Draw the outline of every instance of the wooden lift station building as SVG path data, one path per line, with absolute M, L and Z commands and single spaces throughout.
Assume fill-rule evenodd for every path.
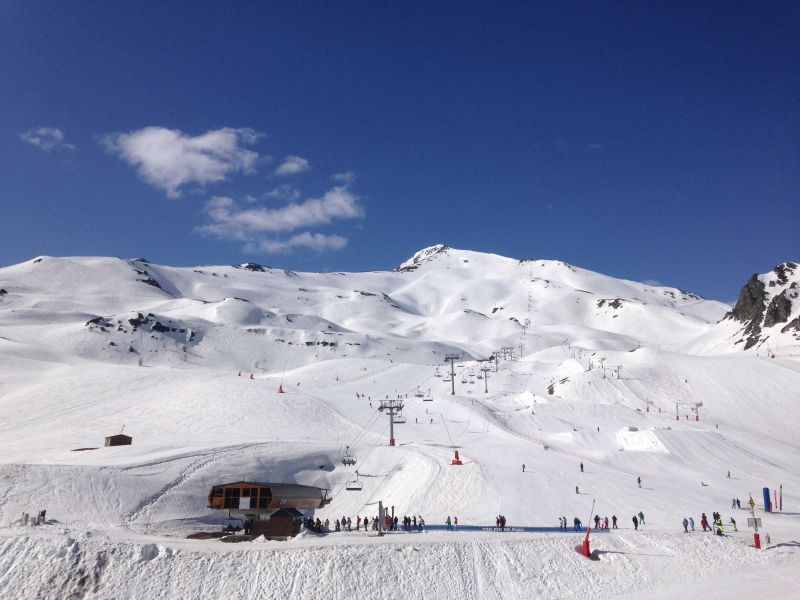
M 329 489 L 297 484 L 264 483 L 240 481 L 213 486 L 208 497 L 208 507 L 214 509 L 227 509 L 231 518 L 243 519 L 245 523 L 245 530 L 257 536 L 262 535 L 271 539 L 292 537 L 298 533 L 302 519 L 313 517 L 314 509 L 321 508 L 328 504 L 331 500 Z

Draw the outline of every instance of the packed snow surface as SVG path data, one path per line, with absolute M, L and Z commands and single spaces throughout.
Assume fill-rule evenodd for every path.
M 133 259 L 41 257 L 0 271 L 0 598 L 573 598 L 793 597 L 800 582 L 800 418 L 800 350 L 789 335 L 743 353 L 723 316 L 731 307 L 678 290 L 615 279 L 556 261 L 525 261 L 437 246 L 418 252 L 392 273 L 298 273 L 260 266 L 173 268 Z M 218 530 L 229 521 L 226 513 L 206 507 L 211 485 L 239 480 L 293 482 L 329 488 L 334 501 L 314 514 L 322 520 L 376 515 L 378 500 L 402 515 L 422 515 L 431 527 L 457 515 L 460 530 L 416 532 L 303 534 L 287 542 L 259 540 L 237 543 L 185 539 L 191 533 Z M 592 561 L 574 551 L 586 534 L 571 531 L 574 517 L 591 524 L 593 514 L 619 518 L 619 529 L 591 533 Z M 405 422 L 393 425 L 397 446 L 389 447 L 389 417 L 377 408 L 386 399 L 402 399 Z M 726 531 L 722 537 L 700 531 L 700 514 L 721 511 Z M 783 512 L 764 513 L 762 487 L 782 487 Z M 747 521 L 751 493 L 766 549 L 756 551 Z M 133 445 L 104 448 L 103 441 L 124 429 Z M 23 525 L 20 515 L 48 510 L 44 526 Z M 507 516 L 510 531 L 490 531 L 500 514 Z M 699 531 L 683 533 L 682 519 L 691 515 Z M 647 523 L 635 532 L 631 518 L 642 510 Z M 362 491 L 345 490 L 357 469 Z M 348 445 L 357 465 L 343 466 L 341 459 Z M 570 532 L 558 532 L 559 517 L 567 517 Z M 452 383 L 445 354 L 455 354 Z M 450 465 L 456 449 L 464 465 Z

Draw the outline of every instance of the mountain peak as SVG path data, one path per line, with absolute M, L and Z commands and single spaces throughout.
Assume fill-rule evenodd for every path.
M 449 246 L 440 243 L 422 249 L 417 252 L 410 258 L 404 262 L 394 270 L 401 272 L 413 271 L 420 265 L 425 262 L 427 262 L 440 255 L 446 255 L 447 251 L 451 249 Z
M 800 339 L 800 301 L 797 300 L 800 295 L 800 274 L 797 263 L 785 261 L 764 274 L 754 274 L 741 290 L 740 296 L 734 308 L 725 315 L 725 319 L 731 319 L 744 324 L 738 343 L 745 342 L 745 349 L 765 343 L 770 337 L 770 332 L 763 331 L 782 324 L 779 331 L 772 332 L 776 338 L 781 334 L 790 334 Z

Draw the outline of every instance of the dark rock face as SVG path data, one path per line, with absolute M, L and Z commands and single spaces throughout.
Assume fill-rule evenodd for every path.
M 758 279 L 758 275 L 754 274 L 741 290 L 739 299 L 733 309 L 725 315 L 724 319 L 731 318 L 744 323 L 750 322 L 756 319 L 760 320 L 766 297 L 765 284 Z
M 794 330 L 795 331 L 800 332 L 800 317 L 797 317 L 781 329 L 781 333 L 787 333 Z
M 792 299 L 798 298 L 797 281 L 790 282 L 796 271 L 797 264 L 787 261 L 775 267 L 768 275 L 769 279 L 766 285 L 757 275 L 753 275 L 741 291 L 740 296 L 734 308 L 725 315 L 724 319 L 731 319 L 745 324 L 742 338 L 735 343 L 745 343 L 744 349 L 748 349 L 765 341 L 768 338 L 762 335 L 762 330 L 788 321 L 792 313 Z M 800 331 L 800 319 L 796 318 L 781 329 L 781 333 Z M 784 287 L 780 292 L 767 290 Z M 767 301 L 770 295 L 772 300 Z
M 798 265 L 792 262 L 787 261 L 775 267 L 773 271 L 777 276 L 777 280 L 779 284 L 784 284 L 788 283 L 788 274 L 793 274 Z
M 238 269 L 242 269 L 254 272 L 265 272 L 270 268 L 256 263 L 252 263 L 248 262 L 240 265 L 232 265 Z
M 771 327 L 776 324 L 786 322 L 791 314 L 792 304 L 791 300 L 787 297 L 785 289 L 779 294 L 774 296 L 767 308 L 764 320 L 764 327 Z

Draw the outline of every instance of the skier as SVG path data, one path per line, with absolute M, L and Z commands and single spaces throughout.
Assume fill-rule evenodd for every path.
M 560 531 L 563 530 L 563 524 L 562 517 L 559 517 L 559 529 Z
M 609 520 L 607 516 L 604 519 L 603 524 L 603 528 L 607 530 L 609 526 Z
M 692 516 L 689 518 L 691 530 L 694 531 L 695 531 L 695 522 Z
M 563 519 L 563 530 L 566 531 L 567 531 L 568 522 L 567 521 L 566 516 L 564 516 Z
M 708 526 L 708 522 L 706 514 L 703 512 L 701 516 L 701 525 L 704 533 L 707 530 Z
M 523 462 L 522 467 L 522 471 L 524 474 L 526 467 L 526 466 Z
M 729 470 L 727 472 L 727 478 L 729 479 L 731 478 L 731 474 Z
M 641 488 L 641 477 L 640 476 L 638 477 L 637 478 L 638 487 Z
M 452 528 L 451 517 L 448 515 L 445 523 L 448 531 L 452 531 Z
M 616 515 L 612 515 L 612 527 L 613 529 L 617 529 L 618 528 L 617 523 L 617 519 Z
M 580 470 L 582 474 L 584 471 L 584 465 L 581 461 L 580 466 Z
M 632 517 L 632 521 L 634 525 L 635 530 L 638 530 L 638 525 L 639 523 L 637 518 L 635 515 Z
M 581 530 L 581 525 L 582 525 L 581 521 L 578 517 L 574 517 L 574 527 L 576 532 L 582 531 Z
M 687 533 L 688 533 L 688 528 L 689 522 L 687 518 L 685 516 L 682 522 L 684 528 L 684 532 Z
M 730 523 L 732 524 L 734 531 L 738 532 L 738 530 L 736 522 L 734 518 L 732 516 L 730 519 Z
M 736 508 L 736 500 L 734 497 L 732 500 L 732 508 Z
M 595 529 L 599 529 L 600 523 L 600 519 L 599 515 L 595 515 L 594 517 Z
M 458 519 L 457 516 L 454 516 L 453 522 L 453 526 L 454 530 L 457 530 L 458 523 Z
M 575 493 L 578 494 L 579 494 L 579 488 L 577 485 L 575 488 Z
M 642 525 L 644 525 L 645 524 L 645 520 L 644 515 L 642 511 L 641 510 L 638 514 L 639 520 Z

